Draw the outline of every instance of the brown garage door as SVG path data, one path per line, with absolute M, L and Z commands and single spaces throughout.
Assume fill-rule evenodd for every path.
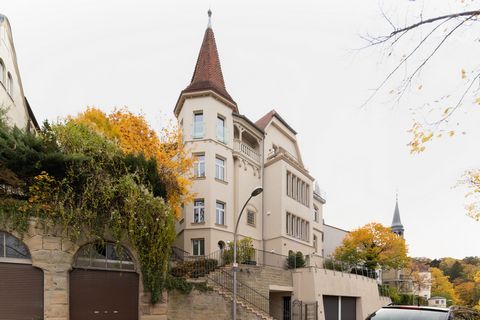
M 0 263 L 0 320 L 20 320 L 43 319 L 43 272 L 29 264 Z
M 74 269 L 70 274 L 70 320 L 138 320 L 138 275 L 134 272 Z

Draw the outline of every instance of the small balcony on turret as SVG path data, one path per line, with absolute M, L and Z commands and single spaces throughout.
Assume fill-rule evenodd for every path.
M 233 138 L 234 146 L 233 150 L 235 155 L 235 153 L 243 157 L 257 165 L 260 165 L 261 161 L 260 141 L 251 133 L 243 128 L 237 127 L 239 126 L 234 126 L 234 140 Z

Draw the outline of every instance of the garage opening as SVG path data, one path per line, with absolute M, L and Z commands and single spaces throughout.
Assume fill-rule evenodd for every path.
M 352 297 L 336 296 L 332 296 L 324 295 L 323 298 L 325 320 L 356 320 L 356 299 L 358 298 Z
M 112 243 L 96 243 L 86 245 L 80 249 L 75 258 L 74 267 L 70 274 L 70 320 L 79 320 L 92 319 L 97 320 L 138 320 L 138 302 L 139 278 L 132 258 L 127 249 Z
M 0 230 L 0 320 L 43 319 L 44 312 L 43 299 L 43 288 L 44 283 L 42 270 L 32 266 L 31 256 L 27 247 L 23 242 L 9 233 Z

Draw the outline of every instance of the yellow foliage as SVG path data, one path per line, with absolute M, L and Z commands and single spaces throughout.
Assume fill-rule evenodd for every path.
M 412 128 L 407 132 L 410 132 L 413 136 L 409 144 L 408 145 L 410 148 L 410 153 L 414 154 L 415 153 L 420 153 L 424 151 L 425 149 L 425 145 L 423 145 L 433 139 L 433 132 L 429 131 L 427 131 L 423 128 L 421 124 L 415 121 L 412 126 Z
M 442 296 L 452 301 L 453 304 L 459 304 L 459 297 L 455 291 L 452 283 L 450 283 L 448 276 L 444 275 L 443 271 L 437 268 L 430 268 L 430 270 L 432 277 L 431 296 Z
M 69 120 L 87 125 L 105 136 L 116 140 L 121 150 L 127 154 L 142 154 L 148 159 L 154 158 L 157 162 L 159 174 L 166 186 L 168 202 L 175 211 L 177 218 L 181 213 L 181 206 L 185 203 L 191 201 L 193 197 L 190 191 L 191 182 L 188 177 L 193 161 L 186 151 L 183 144 L 181 131 L 177 127 L 171 126 L 162 129 L 159 135 L 150 127 L 143 115 L 134 114 L 124 108 L 116 110 L 109 115 L 98 109 L 93 107 Z
M 378 223 L 370 223 L 349 233 L 344 238 L 341 246 L 337 248 L 334 254 L 335 259 L 343 261 L 352 265 L 362 265 L 368 268 L 373 269 L 381 266 L 383 269 L 400 268 L 404 266 L 408 263 L 407 251 L 407 247 L 404 239 L 392 232 L 390 228 L 384 226 Z
M 480 96 L 476 98 L 475 103 L 479 105 L 480 105 Z
M 466 79 L 466 71 L 463 69 L 461 69 L 461 77 L 462 79 Z

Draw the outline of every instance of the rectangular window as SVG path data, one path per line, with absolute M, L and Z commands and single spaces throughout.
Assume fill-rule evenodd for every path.
M 313 245 L 315 254 L 317 251 L 318 253 L 318 243 L 317 236 L 315 235 L 313 235 Z
M 226 143 L 225 128 L 225 119 L 221 116 L 217 116 L 217 123 L 216 127 L 217 131 L 217 139 L 222 142 Z
M 225 160 L 221 158 L 217 157 L 216 156 L 215 163 L 215 168 L 216 168 L 215 172 L 215 176 L 217 179 L 225 181 L 226 180 L 225 175 Z
M 310 197 L 310 187 L 308 183 L 299 178 L 289 171 L 287 171 L 286 176 L 287 181 L 286 186 L 287 184 L 286 191 L 287 195 L 293 199 L 306 206 L 309 207 Z
M 251 226 L 255 227 L 255 212 L 248 210 L 247 213 L 247 224 Z
M 225 203 L 224 203 L 217 201 L 216 204 L 216 224 L 223 225 L 225 224 Z
M 194 115 L 194 127 L 193 138 L 197 139 L 199 138 L 203 138 L 204 134 L 203 114 L 203 112 L 195 112 Z
M 197 154 L 196 156 L 195 154 L 194 167 L 194 176 L 197 178 L 201 177 L 205 177 L 205 155 L 203 154 Z
M 291 225 L 290 218 L 290 213 L 287 212 L 286 215 L 286 234 L 290 234 L 290 223 Z
M 319 222 L 319 210 L 315 205 L 314 207 L 314 220 L 315 222 Z
M 194 211 L 193 222 L 196 223 L 203 223 L 205 220 L 204 211 L 205 213 L 204 200 L 205 199 L 196 199 L 194 202 Z
M 203 256 L 205 253 L 205 246 L 204 248 L 205 243 L 204 239 L 192 239 L 193 255 L 196 256 Z
M 291 196 L 291 173 L 287 171 L 286 179 L 287 183 L 287 196 Z

